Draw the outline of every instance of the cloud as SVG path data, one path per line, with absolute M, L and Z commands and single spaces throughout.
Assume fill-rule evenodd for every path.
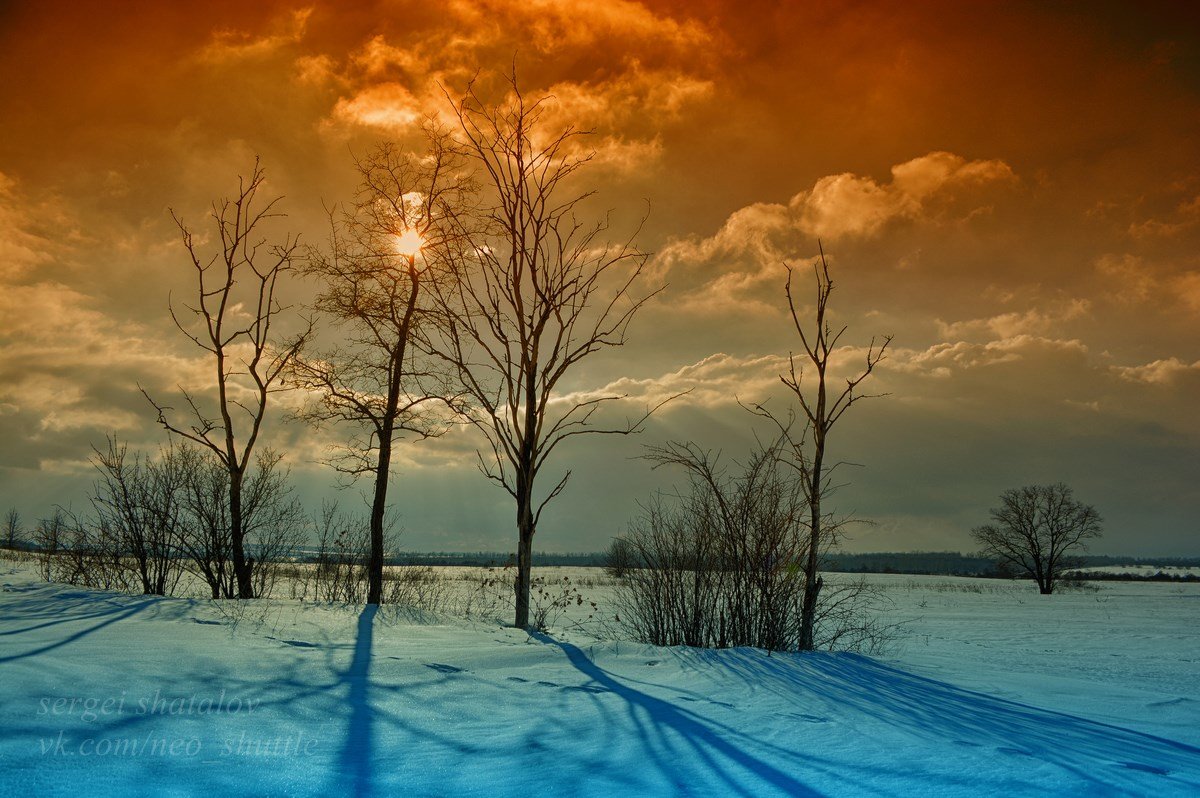
M 69 249 L 66 240 L 73 234 L 73 227 L 64 210 L 55 199 L 36 200 L 23 191 L 14 179 L 0 172 L 0 282 L 22 278 L 36 269 L 49 263 Z
M 677 239 L 664 246 L 651 261 L 651 272 L 659 279 L 681 280 L 688 286 L 678 300 L 681 305 L 704 313 L 737 309 L 759 312 L 778 306 L 778 297 L 765 298 L 766 290 L 775 294 L 783 280 L 782 264 L 797 266 L 812 262 L 798 253 L 812 250 L 816 239 L 867 238 L 880 235 L 887 223 L 900 219 L 935 222 L 945 218 L 968 219 L 980 206 L 983 192 L 993 185 L 1010 183 L 1016 179 L 1010 167 L 998 160 L 970 161 L 948 152 L 934 152 L 892 167 L 892 182 L 885 184 L 848 173 L 823 177 L 811 188 L 795 194 L 787 203 L 753 203 L 732 212 L 713 236 Z
M 599 48 L 620 46 L 622 52 L 681 57 L 688 56 L 713 45 L 715 36 L 706 26 L 696 20 L 679 20 L 653 12 L 641 3 L 624 0 L 596 3 L 585 0 L 532 0 L 516 3 L 487 0 L 453 0 L 445 5 L 457 31 L 474 31 L 468 35 L 478 43 L 501 39 L 507 43 L 514 34 L 541 53 L 557 55 L 594 52 Z
M 1124 379 L 1133 382 L 1157 385 L 1170 385 L 1175 383 L 1184 376 L 1200 376 L 1200 360 L 1189 364 L 1175 357 L 1169 357 L 1138 366 L 1126 367 L 1117 366 L 1113 367 L 1114 372 Z
M 655 377 L 641 379 L 629 377 L 618 379 L 598 389 L 563 396 L 559 401 L 566 402 L 582 401 L 601 396 L 627 396 L 632 401 L 653 406 L 673 396 L 689 392 L 668 405 L 667 409 L 685 406 L 696 406 L 708 408 L 736 404 L 738 398 L 754 400 L 771 389 L 779 380 L 779 375 L 787 370 L 787 357 L 780 355 L 749 355 L 740 357 L 718 352 L 695 362 Z
M 296 44 L 303 40 L 314 8 L 310 6 L 293 11 L 272 20 L 270 33 L 258 36 L 247 32 L 225 28 L 214 31 L 211 40 L 199 53 L 200 60 L 211 63 L 229 63 L 270 57 L 286 46 Z
M 939 335 L 945 340 L 986 337 L 991 338 L 1011 339 L 1021 335 L 1039 335 L 1047 333 L 1067 323 L 1087 316 L 1091 308 L 1091 301 L 1084 299 L 1075 298 L 1058 302 L 1046 309 L 1032 308 L 1026 311 L 1002 313 L 991 317 L 948 323 L 940 319 L 936 319 Z
M 892 220 L 920 218 L 929 211 L 935 200 L 976 189 L 989 183 L 1010 183 L 1016 179 L 1013 170 L 1001 160 L 983 160 L 969 161 L 952 153 L 939 151 L 893 166 L 891 183 L 881 184 L 870 178 L 847 173 L 821 178 L 810 191 L 797 194 L 788 204 L 803 231 L 814 237 L 833 239 L 850 236 L 873 236 Z
M 1166 238 L 1175 236 L 1200 224 L 1200 194 L 1179 204 L 1167 219 L 1159 219 L 1151 218 L 1131 223 L 1128 230 L 1129 235 L 1136 239 Z
M 424 117 L 424 103 L 412 94 L 410 90 L 399 83 L 389 82 L 365 87 L 352 97 L 339 99 L 332 112 L 333 118 L 340 122 L 350 123 L 390 132 L 406 129 L 419 123 Z
M 1171 286 L 1173 292 L 1188 309 L 1195 313 L 1200 314 L 1200 271 L 1189 271 L 1171 278 Z
M 0 338 L 7 342 L 0 350 L 0 401 L 8 410 L 0 416 L 0 435 L 23 466 L 30 467 L 47 458 L 85 459 L 94 440 L 112 431 L 145 433 L 153 418 L 145 401 L 136 390 L 139 382 L 154 390 L 168 391 L 177 382 L 202 384 L 208 372 L 207 363 L 176 356 L 146 328 L 134 321 L 118 321 L 97 308 L 97 300 L 61 283 L 45 282 L 28 285 L 9 285 L 0 295 Z
M 358 128 L 403 136 L 429 115 L 453 124 L 446 92 L 455 95 L 483 68 L 516 61 L 525 98 L 548 97 L 542 108 L 541 130 L 550 136 L 569 126 L 596 134 L 570 142 L 577 153 L 595 151 L 595 161 L 620 173 L 630 173 L 654 163 L 661 153 L 660 131 L 713 97 L 712 57 L 721 46 L 719 37 L 699 22 L 655 13 L 639 3 L 622 0 L 601 4 L 566 2 L 501 3 L 485 0 L 457 0 L 446 5 L 432 21 L 423 21 L 400 36 L 372 34 L 337 67 L 309 59 L 297 64 L 297 73 L 310 83 L 333 83 L 344 87 L 321 128 L 327 135 L 348 136 Z M 475 85 L 489 101 L 499 101 L 506 87 L 485 73 Z
M 1106 253 L 1098 258 L 1095 265 L 1096 272 L 1114 285 L 1109 297 L 1119 303 L 1126 304 L 1146 301 L 1158 287 L 1158 280 L 1149 270 L 1143 258 L 1129 253 L 1118 254 Z
M 964 341 L 938 343 L 924 350 L 898 349 L 891 352 L 890 367 L 898 371 L 940 378 L 946 378 L 967 371 L 1030 360 L 1047 356 L 1059 357 L 1064 355 L 1078 361 L 1088 355 L 1088 347 L 1079 339 L 1057 339 L 1025 334 L 1019 334 L 1011 337 L 980 343 Z

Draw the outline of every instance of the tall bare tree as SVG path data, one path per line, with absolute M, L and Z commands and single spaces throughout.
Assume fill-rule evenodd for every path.
M 1064 568 L 1074 565 L 1070 552 L 1086 548 L 1086 540 L 1100 537 L 1102 529 L 1100 514 L 1092 507 L 1076 500 L 1071 489 L 1061 482 L 1051 485 L 1032 485 L 1005 491 L 1001 496 L 1001 506 L 990 511 L 993 523 L 972 529 L 972 536 L 981 546 L 984 554 L 1036 581 L 1042 595 L 1052 594 Z
M 791 443 L 793 465 L 798 468 L 809 507 L 810 539 L 804 555 L 805 585 L 801 608 L 800 650 L 813 650 L 819 600 L 823 582 L 819 575 L 821 556 L 840 524 L 829 515 L 822 502 L 834 488 L 829 478 L 836 465 L 827 461 L 828 435 L 850 407 L 859 401 L 873 395 L 860 392 L 860 386 L 883 359 L 892 337 L 872 338 L 866 352 L 864 365 L 841 385 L 830 385 L 830 360 L 847 327 L 834 327 L 829 318 L 829 301 L 834 285 L 822 247 L 819 242 L 819 260 L 814 266 L 816 293 L 812 321 L 803 320 L 793 292 L 793 272 L 789 266 L 785 290 L 790 316 L 803 348 L 799 366 L 795 354 L 789 354 L 789 371 L 779 378 L 797 399 L 805 426 L 804 437 Z M 786 441 L 790 440 L 791 423 L 777 420 Z M 805 367 L 811 369 L 811 379 L 805 380 Z M 757 412 L 770 416 L 760 405 Z
M 426 438 L 446 430 L 444 419 L 428 409 L 434 399 L 447 398 L 446 380 L 428 354 L 426 336 L 432 295 L 425 283 L 439 279 L 438 271 L 454 235 L 447 221 L 458 212 L 471 185 L 464 172 L 464 159 L 455 153 L 443 132 L 428 129 L 429 149 L 424 153 L 405 152 L 386 142 L 356 162 L 361 183 L 352 206 L 339 215 L 331 214 L 331 237 L 326 250 L 311 249 L 305 270 L 324 283 L 314 308 L 332 323 L 344 343 L 318 355 L 293 359 L 290 380 L 319 397 L 301 413 L 315 423 L 339 422 L 356 430 L 333 464 L 340 471 L 355 477 L 366 473 L 373 477 L 367 602 L 376 605 L 381 599 L 388 486 L 391 478 L 393 445 L 405 435 Z
M 292 270 L 299 243 L 289 234 L 278 243 L 268 244 L 261 228 L 272 218 L 284 215 L 275 210 L 280 197 L 256 205 L 266 175 L 257 159 L 249 178 L 240 178 L 237 198 L 214 202 L 211 215 L 217 243 L 216 252 L 205 256 L 184 221 L 172 212 L 196 278 L 195 305 L 184 305 L 193 321 L 185 324 L 173 303 L 169 309 L 178 329 L 211 358 L 216 396 L 215 408 L 205 409 L 205 403 L 186 388 L 178 388 L 188 407 L 188 422 L 177 421 L 172 408 L 155 400 L 143 388 L 142 392 L 158 413 L 158 422 L 170 432 L 210 449 L 227 472 L 231 551 L 239 598 L 254 598 L 253 563 L 246 553 L 242 485 L 265 419 L 269 396 L 280 389 L 282 372 L 303 346 L 308 329 L 287 340 L 278 339 L 272 327 L 284 309 L 275 295 L 280 278 Z
M 483 192 L 482 212 L 460 221 L 459 232 L 470 242 L 455 264 L 455 280 L 439 293 L 447 316 L 444 356 L 453 367 L 475 409 L 467 417 L 486 438 L 490 450 L 477 452 L 481 471 L 514 498 L 518 533 L 515 626 L 528 626 L 532 543 L 543 509 L 562 492 L 572 472 L 555 477 L 548 490 L 541 487 L 549 458 L 566 439 L 587 434 L 628 434 L 639 429 L 643 419 L 620 426 L 591 423 L 598 409 L 622 396 L 568 394 L 560 384 L 587 356 L 625 343 L 628 324 L 649 297 L 632 292 L 647 257 L 629 241 L 614 245 L 606 242 L 607 217 L 589 224 L 578 220 L 575 213 L 588 192 L 573 191 L 567 184 L 590 159 L 572 152 L 579 130 L 543 131 L 539 126 L 547 98 L 530 101 L 523 96 L 514 74 L 509 80 L 506 99 L 497 105 L 482 100 L 473 82 L 455 108 L 465 149 L 479 167 Z

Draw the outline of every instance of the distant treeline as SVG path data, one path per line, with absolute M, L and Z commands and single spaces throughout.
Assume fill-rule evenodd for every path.
M 884 552 L 880 553 L 832 553 L 826 559 L 825 570 L 852 573 L 884 573 L 946 575 L 992 577 L 999 576 L 995 561 L 991 559 L 954 552 Z
M 955 552 L 887 552 L 861 554 L 839 553 L 831 554 L 827 559 L 826 570 L 838 572 L 946 575 L 986 577 L 1003 577 L 1008 575 L 999 570 L 995 561 L 987 558 Z M 1087 571 L 1088 568 L 1109 567 L 1145 567 L 1158 569 L 1200 567 L 1200 558 L 1144 558 L 1102 555 L 1084 555 L 1077 558 L 1081 578 L 1089 580 L 1200 581 L 1198 577 L 1160 572 L 1152 574 L 1121 574 Z
M 511 552 L 397 552 L 389 555 L 385 560 L 388 565 L 503 567 L 507 565 L 515 566 L 515 555 Z M 563 553 L 534 552 L 533 563 L 539 566 L 561 566 L 602 567 L 606 565 L 607 554 L 603 552 Z M 303 549 L 297 558 L 303 561 L 310 559 L 315 553 Z
M 1082 570 L 1070 572 L 1069 577 L 1085 581 L 1139 581 L 1162 582 L 1200 582 L 1200 574 L 1190 573 L 1171 573 L 1160 570 L 1153 573 L 1099 572 Z

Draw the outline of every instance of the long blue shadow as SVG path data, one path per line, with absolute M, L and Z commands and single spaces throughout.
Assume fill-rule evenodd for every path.
M 78 631 L 57 641 L 20 653 L 0 657 L 0 664 L 37 656 L 71 644 L 100 630 L 107 626 L 137 614 L 154 604 L 156 600 L 144 600 L 131 606 L 124 611 L 101 612 L 66 618 L 50 623 L 62 623 L 88 620 L 102 617 L 106 619 Z M 16 631 L 22 633 L 52 624 L 43 624 Z
M 348 783 L 349 790 L 342 793 L 362 798 L 375 795 L 372 764 L 373 756 L 373 710 L 371 703 L 369 675 L 371 662 L 373 637 L 373 622 L 379 606 L 367 604 L 360 614 L 357 625 L 357 635 L 352 660 L 343 678 L 347 686 L 347 701 L 350 711 L 340 763 L 342 776 Z
M 813 693 L 832 705 L 861 712 L 888 723 L 893 728 L 926 737 L 1047 762 L 1075 775 L 1100 794 L 1130 780 L 1130 774 L 1149 773 L 1162 777 L 1164 790 L 1181 789 L 1200 796 L 1200 748 L 1175 740 L 960 688 L 951 684 L 920 676 L 858 654 L 835 654 L 814 654 L 788 660 L 786 665 L 743 654 L 725 657 L 724 667 L 755 686 L 782 680 L 798 693 Z
M 598 686 L 625 700 L 633 714 L 640 714 L 650 723 L 660 739 L 667 740 L 667 734 L 674 735 L 693 751 L 725 785 L 725 794 L 756 795 L 761 791 L 746 786 L 736 775 L 739 768 L 755 780 L 766 782 L 787 795 L 803 797 L 823 795 L 771 763 L 737 746 L 698 716 L 671 703 L 639 691 L 616 679 L 593 662 L 576 646 L 534 632 L 537 639 L 560 648 L 574 667 Z M 671 776 L 672 761 L 659 759 L 659 766 L 667 776 Z M 652 747 L 647 739 L 647 751 Z

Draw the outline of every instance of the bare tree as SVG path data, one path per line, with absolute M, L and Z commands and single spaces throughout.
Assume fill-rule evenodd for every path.
M 638 566 L 628 571 L 616 592 L 617 618 L 637 639 L 657 645 L 684 645 L 713 647 L 754 646 L 774 650 L 798 650 L 805 638 L 803 607 L 806 577 L 802 564 L 810 547 L 807 490 L 792 469 L 793 441 L 784 429 L 772 443 L 760 444 L 740 466 L 731 471 L 719 465 L 719 456 L 688 442 L 651 448 L 648 457 L 659 464 L 682 467 L 689 473 L 690 487 L 683 492 L 654 496 L 623 538 Z M 810 647 L 879 653 L 894 637 L 899 627 L 880 616 L 886 600 L 865 582 L 843 580 L 820 592 Z
M 455 280 L 440 293 L 446 314 L 444 357 L 452 365 L 475 409 L 466 417 L 486 437 L 490 451 L 478 453 L 480 470 L 515 499 L 518 534 L 514 624 L 528 627 L 532 543 L 543 509 L 565 488 L 571 471 L 557 477 L 548 490 L 540 488 L 549 458 L 565 440 L 585 434 L 629 434 L 639 429 L 643 419 L 620 426 L 591 423 L 598 409 L 622 396 L 568 393 L 559 386 L 588 355 L 625 343 L 629 322 L 650 296 L 634 296 L 633 289 L 647 258 L 628 240 L 616 246 L 604 242 L 608 218 L 587 225 L 574 215 L 587 193 L 574 193 L 566 184 L 590 159 L 572 155 L 573 142 L 581 132 L 571 128 L 547 135 L 538 127 L 546 98 L 527 102 L 513 76 L 509 81 L 507 100 L 496 106 L 483 102 L 473 82 L 455 108 L 466 150 L 480 168 L 485 198 L 483 213 L 460 219 L 459 230 L 469 243 L 455 262 Z
M 5 548 L 12 549 L 16 548 L 20 540 L 21 530 L 21 519 L 20 514 L 14 506 L 8 510 L 5 516 L 3 534 Z
M 989 511 L 994 523 L 972 529 L 972 536 L 981 546 L 984 554 L 1036 581 L 1041 594 L 1051 595 L 1064 569 L 1073 565 L 1070 552 L 1086 548 L 1086 541 L 1102 536 L 1101 517 L 1094 508 L 1074 499 L 1072 489 L 1061 482 L 1050 485 L 1032 485 L 1005 491 L 1000 497 L 1001 505 Z
M 277 340 L 272 327 L 283 309 L 275 296 L 279 278 L 291 270 L 298 249 L 298 239 L 287 235 L 280 243 L 268 245 L 261 236 L 263 223 L 282 214 L 274 210 L 278 197 L 258 207 L 255 200 L 266 176 L 257 160 L 249 178 L 240 178 L 237 198 L 213 203 L 212 217 L 219 247 L 215 253 L 206 257 L 183 220 L 172 212 L 196 277 L 195 306 L 186 306 L 195 324 L 184 324 L 172 303 L 170 310 L 177 327 L 192 343 L 209 354 L 214 371 L 215 411 L 205 409 L 194 394 L 180 387 L 190 418 L 186 423 L 175 420 L 173 410 L 141 390 L 158 414 L 158 422 L 170 432 L 211 450 L 227 473 L 231 553 L 238 598 L 254 598 L 255 590 L 245 548 L 245 515 L 243 507 L 243 485 L 263 424 L 270 394 L 280 389 L 280 375 L 301 348 L 309 331 L 282 342 Z
M 254 596 L 266 596 L 275 582 L 280 564 L 292 556 L 309 529 L 303 508 L 293 495 L 286 470 L 279 467 L 280 456 L 268 449 L 256 452 L 253 465 L 244 474 L 242 501 L 244 548 Z M 230 521 L 228 496 L 229 486 L 228 473 L 223 463 L 200 450 L 180 448 L 178 453 L 185 455 L 182 467 L 186 473 L 186 523 L 178 539 L 184 567 L 205 581 L 213 598 L 239 598 L 238 583 L 233 565 L 232 525 Z
M 94 464 L 101 477 L 95 485 L 92 501 L 97 527 L 112 535 L 119 557 L 135 575 L 132 581 L 146 595 L 170 595 L 180 578 L 179 541 L 183 529 L 187 472 L 176 447 L 170 446 L 163 450 L 157 459 L 152 460 L 137 452 L 130 454 L 127 446 L 110 437 L 104 450 L 95 449 Z
M 301 414 L 314 423 L 339 422 L 356 430 L 333 466 L 351 477 L 369 473 L 373 479 L 370 521 L 367 603 L 379 604 L 382 596 L 385 518 L 394 444 L 406 435 L 421 438 L 439 435 L 446 429 L 445 419 L 429 409 L 433 399 L 447 398 L 446 380 L 435 368 L 424 339 L 430 315 L 427 282 L 438 278 L 439 255 L 453 237 L 445 221 L 459 208 L 470 183 L 464 180 L 462 158 L 454 154 L 445 135 L 431 128 L 428 153 L 401 153 L 394 144 L 384 143 L 356 163 L 361 182 L 353 206 L 338 217 L 331 214 L 331 234 L 328 250 L 311 250 L 305 270 L 324 283 L 314 308 L 333 323 L 344 344 L 315 356 L 292 360 L 290 378 L 296 386 L 317 393 L 318 401 L 307 406 Z
M 187 455 L 189 471 L 186 498 L 188 522 L 180 541 L 180 548 L 185 560 L 185 568 L 202 579 L 209 588 L 213 599 L 237 597 L 237 583 L 233 567 L 230 533 L 228 492 L 229 488 L 228 472 L 222 463 L 215 458 L 206 456 L 197 448 L 179 450 Z
M 798 470 L 808 503 L 810 535 L 804 559 L 805 584 L 801 615 L 800 650 L 812 650 L 816 646 L 814 635 L 823 580 L 818 575 L 822 552 L 828 548 L 831 535 L 845 523 L 833 520 L 823 508 L 822 500 L 834 490 L 830 477 L 837 465 L 827 462 L 827 446 L 829 433 L 851 406 L 873 395 L 861 393 L 859 387 L 883 358 L 892 337 L 872 338 L 861 370 L 846 378 L 841 388 L 829 386 L 830 360 L 847 327 L 834 327 L 829 318 L 829 299 L 834 287 L 822 246 L 818 241 L 820 257 L 814 267 L 816 294 L 811 327 L 802 320 L 792 288 L 793 272 L 789 266 L 785 289 L 791 320 L 803 346 L 800 366 L 795 355 L 789 354 L 789 372 L 779 377 L 796 398 L 806 425 L 803 437 L 793 442 L 788 432 L 792 423 L 779 420 L 759 404 L 755 409 L 759 414 L 772 419 L 791 443 L 792 457 L 790 461 Z M 804 379 L 806 365 L 813 374 L 807 383 Z
M 797 648 L 803 576 L 796 564 L 808 544 L 805 491 L 786 468 L 783 449 L 787 439 L 781 438 L 755 450 L 738 473 L 729 477 L 719 463 L 719 456 L 688 442 L 650 448 L 647 457 L 657 464 L 683 467 L 691 476 L 691 486 L 672 509 L 659 501 L 628 537 L 645 568 L 630 574 L 624 596 L 627 622 L 633 623 L 642 639 L 659 644 L 721 647 L 750 645 L 777 651 Z M 653 635 L 637 627 L 652 617 L 664 625 Z M 662 591 L 663 584 L 675 588 Z

